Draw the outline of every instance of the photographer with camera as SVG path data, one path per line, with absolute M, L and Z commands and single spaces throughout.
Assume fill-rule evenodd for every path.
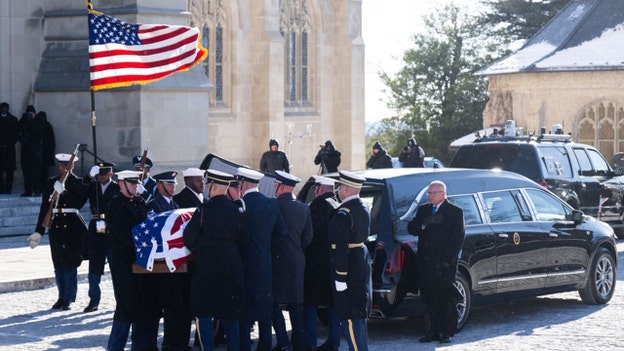
M 425 153 L 423 149 L 417 143 L 414 138 L 409 138 L 407 144 L 407 145 L 403 147 L 400 155 L 399 156 L 399 161 L 403 163 L 403 168 L 418 167 L 424 167 L 424 161 Z
M 324 145 L 320 145 L 320 149 L 317 154 L 314 160 L 315 165 L 321 165 L 320 174 L 330 173 L 338 171 L 338 167 L 341 162 L 341 153 L 336 150 L 331 140 L 327 140 Z

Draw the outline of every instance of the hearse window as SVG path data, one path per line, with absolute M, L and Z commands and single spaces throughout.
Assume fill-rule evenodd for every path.
M 469 225 L 482 224 L 483 220 L 479 211 L 476 201 L 474 197 L 470 195 L 462 195 L 460 196 L 452 196 L 448 197 L 448 202 L 452 203 L 461 208 L 462 208 L 464 216 L 464 221 L 465 225 Z
M 378 234 L 380 225 L 382 208 L 382 193 L 380 187 L 370 187 L 366 186 L 362 188 L 360 193 L 360 197 L 362 201 L 368 208 L 370 212 L 371 221 L 370 230 L 370 234 Z
M 528 196 L 532 202 L 536 212 L 537 221 L 562 221 L 566 219 L 566 214 L 571 212 L 565 207 L 563 203 L 546 192 L 535 189 L 526 189 Z
M 561 147 L 541 147 L 540 151 L 545 168 L 548 174 L 554 176 L 561 176 L 569 178 L 573 177 L 571 165 L 568 157 L 565 148 Z
M 503 191 L 497 192 L 482 193 L 486 204 L 491 223 L 499 223 L 518 222 L 522 221 L 522 217 L 519 211 L 519 209 L 510 191 Z

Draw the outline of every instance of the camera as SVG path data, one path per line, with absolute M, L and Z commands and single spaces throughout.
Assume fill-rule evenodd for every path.
M 403 147 L 403 151 L 405 151 L 405 152 L 409 151 L 410 147 L 409 149 L 409 145 L 408 147 L 407 145 Z

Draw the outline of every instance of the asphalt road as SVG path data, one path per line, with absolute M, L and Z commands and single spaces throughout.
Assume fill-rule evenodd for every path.
M 466 326 L 449 345 L 442 346 L 438 343 L 421 344 L 417 341 L 424 333 L 424 325 L 421 318 L 415 317 L 386 320 L 370 320 L 369 325 L 370 350 L 386 351 L 431 350 L 624 350 L 621 321 L 624 317 L 624 268 L 620 265 L 618 269 L 618 281 L 614 298 L 606 305 L 592 306 L 583 304 L 576 292 L 557 294 L 520 301 L 513 301 L 473 310 Z M 39 290 L 0 294 L 0 351 L 41 350 L 103 350 L 110 331 L 114 303 L 111 280 L 107 278 L 103 283 L 103 301 L 98 312 L 85 314 L 81 311 L 88 302 L 86 281 L 80 281 L 77 301 L 72 310 L 63 312 L 49 310 L 50 306 L 56 299 L 56 290 L 54 286 Z M 619 260 L 624 256 L 624 241 L 618 241 Z M 341 351 L 348 350 L 343 339 Z

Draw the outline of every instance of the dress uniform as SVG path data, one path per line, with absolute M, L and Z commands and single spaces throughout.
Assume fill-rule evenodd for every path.
M 272 249 L 273 293 L 273 326 L 276 335 L 277 345 L 280 349 L 287 349 L 290 343 L 293 351 L 305 350 L 303 318 L 304 279 L 305 259 L 304 249 L 308 246 L 312 239 L 312 221 L 309 207 L 294 196 L 291 191 L 300 182 L 299 178 L 282 171 L 277 170 L 275 179 L 277 200 L 281 214 L 286 224 L 288 234 L 281 243 Z M 289 311 L 292 333 L 291 343 L 289 342 L 282 308 Z
M 182 208 L 193 208 L 198 206 L 205 202 L 204 195 L 204 186 L 203 186 L 205 171 L 198 168 L 188 168 L 182 172 L 186 186 L 177 194 L 173 196 L 173 199 L 176 204 Z
M 329 237 L 331 245 L 330 255 L 332 274 L 335 282 L 333 293 L 334 303 L 343 331 L 347 337 L 350 350 L 368 351 L 368 338 L 366 324 L 370 309 L 372 294 L 371 281 L 370 258 L 365 242 L 369 235 L 370 217 L 369 210 L 359 197 L 358 193 L 365 179 L 350 172 L 340 171 L 339 187 L 350 187 L 346 191 L 353 194 L 341 200 L 343 201 L 329 223 Z M 338 194 L 344 193 L 339 189 Z
M 152 160 L 146 157 L 146 160 L 144 165 L 144 169 L 141 168 L 142 160 L 142 156 L 138 155 L 140 156 L 136 156 L 132 159 L 132 163 L 135 169 L 135 171 L 139 171 L 143 172 L 143 176 L 141 185 L 142 191 L 140 194 L 146 202 L 149 202 L 157 192 L 155 179 L 150 176 L 150 171 L 153 166 Z
M 332 281 L 330 273 L 330 245 L 328 233 L 328 227 L 331 217 L 338 206 L 333 190 L 335 179 L 319 176 L 313 176 L 315 180 L 315 198 L 309 205 L 312 219 L 313 235 L 312 242 L 305 248 L 304 299 L 304 321 L 307 339 L 307 345 L 321 351 L 337 351 L 340 344 L 340 326 L 332 300 Z M 318 323 L 318 309 L 323 306 L 328 318 L 328 336 L 326 341 L 317 349 Z
M 64 185 L 59 181 L 61 175 L 49 178 L 44 187 L 41 206 L 35 231 L 29 238 L 32 248 L 33 238 L 37 243 L 45 229 L 42 223 L 50 205 L 50 199 L 55 190 L 59 195 L 52 211 L 51 225 L 48 229 L 50 237 L 50 246 L 59 296 L 57 301 L 51 308 L 65 310 L 69 309 L 70 304 L 75 301 L 77 290 L 77 267 L 81 264 L 86 243 L 87 227 L 79 212 L 87 200 L 86 192 L 81 179 L 70 172 L 66 177 Z M 60 168 L 63 173 L 72 155 L 63 153 L 54 155 Z M 75 157 L 74 162 L 79 158 Z
M 114 164 L 110 163 L 101 163 L 93 166 L 88 176 L 84 178 L 90 205 L 91 213 L 91 218 L 88 229 L 87 247 L 89 259 L 89 273 L 88 277 L 89 285 L 89 289 L 88 294 L 91 300 L 83 312 L 91 312 L 97 310 L 101 298 L 100 281 L 103 274 L 106 261 L 111 262 L 111 250 L 110 235 L 106 223 L 105 211 L 112 199 L 118 195 L 119 191 L 119 185 L 111 178 Z
M 267 197 L 258 191 L 257 184 L 264 175 L 260 172 L 245 168 L 239 168 L 238 173 L 241 189 L 244 193 L 242 198 L 246 210 L 245 217 L 248 239 L 247 244 L 244 248 L 243 259 L 245 278 L 247 320 L 241 323 L 241 350 L 247 351 L 251 349 L 249 332 L 253 321 L 258 321 L 259 337 L 257 351 L 270 351 L 272 338 L 271 323 L 273 313 L 272 302 L 272 263 L 271 250 L 285 238 L 287 230 L 276 201 Z M 249 184 L 255 185 L 249 188 Z
M 190 335 L 190 305 L 188 295 L 188 288 L 190 276 L 186 273 L 177 272 L 175 273 L 154 273 L 146 274 L 147 283 L 150 294 L 150 309 L 153 320 L 151 331 L 151 339 L 156 340 L 158 333 L 158 327 L 160 316 L 164 319 L 162 351 L 172 351 L 185 350 L 188 346 Z M 152 176 L 157 183 L 156 195 L 148 202 L 148 217 L 164 212 L 180 208 L 173 199 L 178 171 L 166 171 Z
M 122 189 L 117 197 L 112 200 L 106 210 L 106 223 L 110 234 L 112 259 L 110 263 L 110 267 L 116 304 L 111 331 L 108 342 L 107 351 L 124 350 L 131 324 L 133 329 L 132 336 L 133 350 L 140 350 L 147 349 L 147 343 L 146 334 L 147 322 L 145 318 L 145 293 L 142 274 L 133 273 L 132 267 L 136 257 L 136 249 L 132 237 L 132 227 L 144 221 L 147 217 L 147 207 L 142 197 L 130 192 L 128 188 L 136 190 L 140 181 L 139 176 L 142 172 L 128 171 L 124 171 L 116 173 L 117 181 Z
M 235 179 L 232 175 L 214 170 L 207 170 L 207 182 L 209 187 L 210 199 L 199 207 L 186 227 L 183 235 L 185 246 L 194 252 L 195 268 L 193 273 L 191 289 L 191 303 L 193 316 L 195 317 L 201 343 L 201 350 L 212 350 L 214 342 L 214 320 L 220 319 L 225 331 L 228 350 L 240 350 L 239 322 L 245 315 L 245 297 L 243 263 L 241 251 L 246 242 L 246 231 L 244 227 L 244 215 L 236 204 L 225 195 L 228 185 Z

